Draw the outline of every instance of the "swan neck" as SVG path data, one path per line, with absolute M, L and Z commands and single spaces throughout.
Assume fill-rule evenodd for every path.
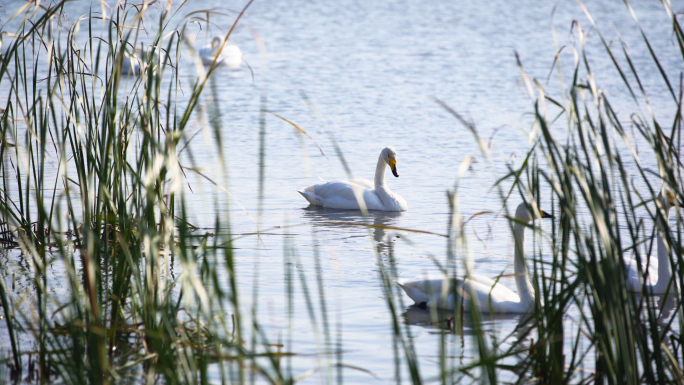
M 525 226 L 520 223 L 516 223 L 514 227 L 514 241 L 515 245 L 514 262 L 514 269 L 516 285 L 520 298 L 521 304 L 532 304 L 534 300 L 534 290 L 529 279 L 527 266 L 525 260 Z
M 657 239 L 658 274 L 658 277 L 656 285 L 664 287 L 669 284 L 672 274 L 669 257 L 669 248 L 666 242 L 666 232 L 667 226 L 665 222 L 669 217 L 669 208 L 665 209 L 662 217 L 658 217 L 656 221 Z
M 385 179 L 386 163 L 382 157 L 382 153 L 378 159 L 375 176 L 374 182 L 374 186 L 376 191 L 381 190 L 386 190 L 385 183 Z

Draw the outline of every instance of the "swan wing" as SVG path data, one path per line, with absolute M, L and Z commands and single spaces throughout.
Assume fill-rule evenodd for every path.
M 454 304 L 453 297 L 453 289 L 451 284 L 462 285 L 461 279 L 437 278 L 428 279 L 406 280 L 399 281 L 398 284 L 415 303 L 419 305 L 423 304 L 428 305 L 435 304 L 439 307 L 445 309 L 453 309 Z
M 132 75 L 130 74 L 136 75 L 140 74 L 140 66 L 139 59 L 135 56 L 124 55 L 123 59 L 122 64 L 121 74 L 126 75 Z
M 500 282 L 486 276 L 473 274 L 465 281 L 468 283 L 477 283 L 476 290 L 481 291 L 486 294 L 487 297 L 491 297 L 498 302 L 509 300 L 519 302 L 519 295 L 512 290 L 505 286 Z
M 365 189 L 372 190 L 376 189 L 375 188 L 374 183 L 366 179 L 355 179 L 350 182 L 361 187 Z
M 204 65 L 210 65 L 213 63 L 216 56 L 214 50 L 210 48 L 202 48 L 199 52 L 201 60 Z M 219 56 L 216 60 L 217 65 L 221 64 L 222 60 L 223 60 L 221 56 Z
M 628 290 L 633 291 L 640 291 L 643 283 L 643 276 L 640 274 L 637 261 L 634 259 L 625 258 L 626 278 L 626 282 Z M 646 281 L 646 285 L 651 287 L 656 284 L 658 276 L 658 260 L 653 256 L 648 257 L 642 257 L 641 269 L 642 273 L 647 271 Z M 650 260 L 650 262 L 647 270 L 647 261 Z
M 311 204 L 324 207 L 342 209 L 360 209 L 354 190 L 360 191 L 368 210 L 382 210 L 384 207 L 381 200 L 374 191 L 357 182 L 347 181 L 334 181 L 313 185 L 299 191 Z
M 223 50 L 221 55 L 223 60 L 229 68 L 236 69 L 240 67 L 242 60 L 242 53 L 239 47 L 235 45 L 226 45 Z
M 483 313 L 525 313 L 529 311 L 529 307 L 522 305 L 519 296 L 509 288 L 488 278 L 480 276 L 480 278 L 486 278 L 486 280 L 478 280 L 470 279 L 465 281 L 464 291 L 474 303 L 477 310 Z M 470 304 L 466 303 L 466 310 L 470 310 L 469 308 Z
M 211 44 L 208 44 L 201 48 L 198 52 L 201 59 L 204 65 L 210 65 L 216 60 L 216 65 L 221 65 L 224 60 L 224 56 L 220 51 L 219 53 L 220 44 L 215 46 Z
M 486 276 L 477 274 L 472 274 L 466 279 L 469 281 L 475 281 L 487 286 L 491 288 L 498 284 L 495 280 Z

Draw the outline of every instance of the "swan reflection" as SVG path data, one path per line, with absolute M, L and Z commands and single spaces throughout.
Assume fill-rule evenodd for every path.
M 672 320 L 673 314 L 678 304 L 676 295 L 671 294 L 667 296 L 663 295 L 652 295 L 649 299 L 655 301 L 653 303 L 656 313 L 659 317 L 657 321 L 660 334 L 663 336 L 663 342 L 667 345 L 671 345 L 672 341 Z
M 372 226 L 372 232 L 374 240 L 381 246 L 386 240 L 388 230 L 387 227 L 395 227 L 396 219 L 404 215 L 404 212 L 369 211 L 365 220 L 360 210 L 345 210 L 325 208 L 312 206 L 302 209 L 304 218 L 309 219 L 312 224 L 316 226 L 323 226 L 332 227 L 359 232 L 366 232 L 362 224 L 367 224 Z
M 424 306 L 412 305 L 407 308 L 403 315 L 404 320 L 406 324 L 434 329 L 435 328 L 443 331 L 456 332 L 455 327 L 454 317 L 462 317 L 463 327 L 458 333 L 468 336 L 473 335 L 475 331 L 471 317 L 468 313 L 454 312 L 453 310 L 433 309 Z M 503 329 L 510 330 L 516 330 L 516 335 L 518 339 L 523 339 L 527 337 L 532 326 L 531 317 L 527 314 L 502 314 L 493 313 L 491 314 L 480 314 L 480 326 L 484 332 L 497 332 Z

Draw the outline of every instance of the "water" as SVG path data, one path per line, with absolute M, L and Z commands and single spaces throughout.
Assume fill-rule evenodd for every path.
M 259 320 L 271 342 L 292 340 L 287 347 L 301 356 L 292 358 L 293 373 L 298 376 L 321 364 L 320 357 L 309 354 L 319 352 L 296 269 L 293 326 L 288 328 L 284 247 L 291 246 L 296 252 L 295 264 L 305 273 L 314 301 L 318 303 L 314 250 L 318 248 L 331 329 L 341 333 L 345 381 L 350 383 L 393 382 L 396 378 L 390 317 L 378 274 L 378 262 L 388 264 L 389 242 L 393 245 L 399 276 L 409 278 L 438 271 L 433 259 L 445 262 L 446 239 L 440 236 L 349 225 L 363 222 L 360 213 L 307 208 L 307 203 L 295 190 L 320 181 L 347 177 L 332 142 L 336 140 L 355 178 L 372 179 L 380 150 L 389 144 L 397 149 L 399 178 L 386 174 L 391 189 L 405 198 L 410 210 L 401 214 L 373 213 L 369 219 L 374 224 L 446 234 L 449 211 L 445 191 L 453 189 L 461 163 L 467 155 L 477 160 L 459 181 L 459 204 L 465 219 L 482 210 L 500 212 L 501 202 L 492 182 L 506 173 L 508 164 L 519 165 L 529 146 L 532 103 L 514 56 L 517 52 L 526 71 L 560 99 L 557 72 L 547 80 L 557 47 L 551 30 L 554 22 L 559 46 L 572 45 L 571 22 L 576 19 L 589 36 L 586 49 L 600 85 L 606 89 L 616 110 L 626 115 L 634 109 L 629 95 L 620 87 L 621 81 L 602 49 L 597 35 L 577 3 L 446 1 L 423 2 L 402 0 L 363 2 L 353 0 L 288 2 L 255 0 L 231 38 L 241 49 L 254 74 L 244 66 L 238 71 L 220 70 L 213 75 L 202 106 L 218 105 L 230 196 L 190 173 L 186 198 L 191 209 L 190 223 L 210 228 L 216 215 L 230 219 L 234 234 L 249 234 L 262 230 L 262 236 L 246 235 L 235 242 L 238 277 L 246 311 L 253 301 L 252 288 L 257 276 Z M 635 24 L 623 2 L 588 2 L 587 7 L 611 46 L 626 41 L 659 122 L 671 121 L 674 103 L 645 48 Z M 491 276 L 512 273 L 513 242 L 506 220 L 494 214 L 475 217 L 467 226 L 475 273 Z M 665 11 L 657 1 L 632 4 L 666 72 L 674 74 L 681 70 Z M 423 320 L 409 328 L 426 379 L 438 374 L 439 332 Z M 263 97 L 267 109 L 295 123 L 320 143 L 324 156 L 309 138 L 298 135 L 292 126 L 272 115 L 266 115 L 266 144 L 263 213 L 258 212 L 259 113 Z M 225 33 L 242 3 L 207 1 L 189 4 L 183 13 L 208 8 L 226 11 L 231 17 L 214 17 L 211 30 L 194 28 L 198 45 L 205 44 L 216 34 Z M 209 132 L 196 136 L 190 147 L 194 161 L 213 180 L 223 181 L 216 157 L 216 141 Z M 476 125 L 481 137 L 492 142 L 492 161 L 483 158 L 471 133 L 432 99 L 440 99 Z M 515 316 L 487 320 L 486 327 L 501 339 L 513 331 L 521 319 Z M 463 344 L 460 360 L 467 364 L 475 355 L 467 326 L 465 338 L 450 334 L 447 341 L 455 350 Z M 570 80 L 573 56 L 569 46 L 561 56 L 566 84 Z M 187 55 L 180 66 L 188 88 L 195 70 Z M 71 20 L 88 9 L 82 3 L 70 5 Z M 511 211 L 521 200 L 514 195 L 508 205 Z M 309 383 L 320 381 L 320 372 L 305 380 Z M 569 310 L 569 319 L 579 319 L 576 308 Z M 654 158 L 641 160 L 648 167 L 655 167 Z M 501 279 L 506 286 L 515 287 L 512 278 Z M 202 128 L 193 126 L 188 137 Z M 261 38 L 266 52 L 258 51 Z M 369 370 L 374 377 L 351 366 Z M 410 379 L 403 367 L 402 380 Z M 415 309 L 408 316 L 421 316 Z

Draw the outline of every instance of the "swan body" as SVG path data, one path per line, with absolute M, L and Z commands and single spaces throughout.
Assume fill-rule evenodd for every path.
M 667 226 L 661 221 L 667 221 L 669 217 L 669 211 L 676 204 L 674 195 L 670 192 L 665 191 L 661 191 L 656 199 L 657 207 L 661 212 L 662 216 L 656 220 L 657 232 L 657 257 L 650 256 L 642 258 L 641 271 L 647 274 L 645 277 L 640 273 L 638 264 L 635 259 L 629 259 L 625 258 L 626 276 L 626 283 L 628 290 L 638 292 L 645 286 L 647 294 L 664 294 L 668 291 L 673 294 L 674 290 L 670 285 L 672 274 L 669 257 L 669 248 L 665 241 L 664 236 Z
M 221 51 L 222 38 L 216 36 L 212 41 L 212 42 L 199 50 L 199 54 L 204 65 L 211 65 L 215 60 L 217 65 L 225 65 L 232 69 L 236 69 L 240 67 L 242 60 L 242 53 L 239 47 L 235 45 L 225 45 Z
M 485 313 L 527 313 L 533 304 L 533 300 L 528 304 L 521 302 L 517 294 L 505 286 L 488 277 L 480 275 L 472 275 L 467 279 L 456 279 L 436 277 L 412 281 L 399 282 L 399 285 L 416 304 L 435 305 L 439 308 L 452 310 L 456 302 L 461 297 L 476 297 L 475 303 L 479 311 Z M 466 310 L 470 310 L 471 300 L 466 298 L 463 304 Z M 455 300 L 453 284 L 457 293 Z
M 124 54 L 122 62 L 121 75 L 134 75 L 139 76 L 141 73 L 140 59 L 134 55 Z
M 408 207 L 406 201 L 400 196 L 392 192 L 385 183 L 385 174 L 386 166 L 389 165 L 395 177 L 399 177 L 396 167 L 396 151 L 391 147 L 385 147 L 378 158 L 374 183 L 364 180 L 338 180 L 309 186 L 302 190 L 297 190 L 311 205 L 339 209 L 360 209 L 356 193 L 362 198 L 367 210 L 392 211 L 406 211 Z
M 472 275 L 466 279 L 452 278 L 432 278 L 398 282 L 399 285 L 416 304 L 423 304 L 445 309 L 453 309 L 462 303 L 466 311 L 471 311 L 473 304 L 476 310 L 483 313 L 527 313 L 531 311 L 534 305 L 535 293 L 528 276 L 527 266 L 524 257 L 524 232 L 526 224 L 532 220 L 531 216 L 525 203 L 521 203 L 517 208 L 515 217 L 517 221 L 514 226 L 515 253 L 514 258 L 514 268 L 516 285 L 518 294 L 496 281 L 483 275 Z M 552 218 L 548 213 L 540 210 L 541 218 Z M 459 298 L 454 298 L 454 293 Z

